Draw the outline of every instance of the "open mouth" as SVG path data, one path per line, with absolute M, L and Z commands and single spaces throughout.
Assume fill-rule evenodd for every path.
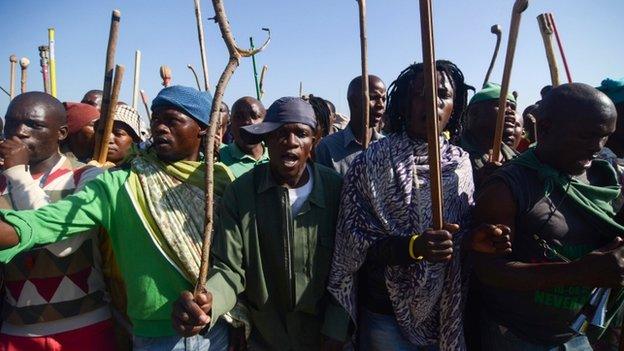
M 281 159 L 284 166 L 291 168 L 295 166 L 298 162 L 299 161 L 299 157 L 294 153 L 286 153 L 281 156 Z

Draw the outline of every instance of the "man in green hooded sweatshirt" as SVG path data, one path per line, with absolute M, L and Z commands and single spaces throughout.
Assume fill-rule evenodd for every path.
M 192 289 L 198 276 L 204 217 L 204 166 L 200 159 L 200 145 L 209 125 L 212 97 L 209 93 L 182 86 L 171 86 L 162 90 L 152 102 L 151 130 L 154 144 L 147 150 L 139 152 L 122 168 L 107 172 L 86 184 L 82 190 L 57 202 L 37 210 L 23 211 L 0 211 L 0 261 L 8 262 L 17 254 L 38 245 L 54 243 L 89 229 L 103 227 L 110 236 L 113 250 L 126 285 L 128 313 L 133 326 L 134 350 L 226 350 L 228 346 L 228 329 L 221 320 L 210 331 L 186 338 L 177 335 L 171 324 L 170 315 L 173 303 L 183 291 Z M 224 165 L 217 163 L 215 167 L 215 196 L 217 201 L 234 176 Z
M 511 228 L 512 253 L 502 257 L 476 256 L 475 269 L 481 283 L 480 295 L 483 314 L 482 331 L 482 350 L 592 350 L 587 336 L 575 332 L 573 326 L 582 314 L 587 314 L 584 308 L 594 288 L 618 287 L 624 285 L 624 243 L 620 236 L 624 234 L 624 227 L 614 219 L 615 213 L 611 204 L 620 191 L 613 168 L 606 161 L 595 159 L 611 134 L 615 131 L 617 114 L 614 104 L 606 95 L 586 84 L 572 83 L 555 87 L 546 95 L 536 111 L 540 138 L 538 144 L 497 170 L 483 185 L 476 199 L 475 224 L 489 223 L 505 225 Z

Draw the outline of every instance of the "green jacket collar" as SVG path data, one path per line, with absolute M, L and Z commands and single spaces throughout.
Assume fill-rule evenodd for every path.
M 314 162 L 309 162 L 313 175 L 313 188 L 306 202 L 312 203 L 321 208 L 325 208 L 326 204 L 322 181 L 318 167 Z M 270 170 L 270 165 L 267 163 L 259 165 L 254 168 L 254 172 L 262 172 L 258 178 L 259 182 L 255 185 L 257 193 L 262 193 L 276 187 L 280 187 L 280 185 L 275 182 Z M 303 204 L 302 212 L 305 212 L 307 205 Z

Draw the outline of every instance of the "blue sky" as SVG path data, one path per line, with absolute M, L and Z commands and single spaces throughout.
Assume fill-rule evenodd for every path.
M 54 1 L 34 0 L 11 1 L 0 0 L 0 78 L 0 86 L 9 89 L 9 56 L 28 57 L 30 62 L 28 90 L 43 90 L 37 46 L 47 43 L 47 27 L 56 27 L 57 75 L 58 98 L 62 101 L 79 101 L 86 90 L 102 88 L 105 54 L 111 11 L 116 8 L 121 9 L 122 17 L 116 63 L 127 66 L 120 99 L 131 103 L 134 50 L 142 50 L 141 86 L 152 99 L 160 88 L 159 66 L 166 64 L 172 68 L 174 84 L 195 86 L 193 76 L 185 66 L 190 63 L 201 71 L 201 65 L 192 0 L 58 0 Z M 304 91 L 333 100 L 340 112 L 347 112 L 346 89 L 349 81 L 360 72 L 358 13 L 356 0 L 262 0 L 224 0 L 235 37 L 241 46 L 247 46 L 252 35 L 257 46 L 264 38 L 263 26 L 271 29 L 273 39 L 267 50 L 256 57 L 258 70 L 266 63 L 270 68 L 265 81 L 265 106 L 281 96 L 298 94 L 300 80 Z M 605 77 L 624 77 L 624 48 L 619 39 L 624 32 L 624 0 L 572 1 L 568 0 L 531 1 L 523 17 L 512 78 L 512 88 L 520 93 L 519 104 L 522 108 L 538 99 L 540 88 L 550 80 L 536 16 L 544 12 L 553 12 L 564 44 L 574 80 L 596 85 Z M 499 23 L 503 29 L 503 44 L 491 81 L 500 82 L 513 0 L 434 0 L 434 21 L 436 58 L 453 60 L 463 71 L 469 84 L 480 87 L 496 40 L 489 27 Z M 369 71 L 378 75 L 389 85 L 409 63 L 421 60 L 420 29 L 417 0 L 368 0 Z M 215 22 L 204 20 L 211 85 L 215 84 L 227 61 L 227 52 Z M 251 59 L 243 59 L 226 92 L 225 101 L 230 104 L 243 95 L 255 95 Z M 212 1 L 202 0 L 203 18 L 213 17 Z M 0 116 L 4 116 L 9 100 L 3 93 L 0 97 Z M 19 90 L 19 73 L 16 84 Z

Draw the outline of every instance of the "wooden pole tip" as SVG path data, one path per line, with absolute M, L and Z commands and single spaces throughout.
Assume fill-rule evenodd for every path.
M 516 0 L 516 1 L 513 8 L 513 12 L 517 13 L 521 13 L 525 11 L 528 7 L 529 4 L 529 0 Z
M 496 34 L 501 34 L 502 32 L 501 26 L 498 24 L 496 24 L 491 27 L 491 33 Z
M 24 57 L 21 59 L 20 60 L 20 66 L 25 69 L 30 63 L 30 60 L 28 58 Z
M 121 11 L 119 9 L 115 9 L 114 11 L 113 9 L 112 15 L 113 19 L 119 20 L 121 16 Z
M 10 62 L 15 63 L 19 62 L 18 61 L 18 60 L 17 56 L 13 54 L 13 56 L 12 54 L 9 58 Z
M 163 80 L 167 79 L 171 79 L 172 75 L 172 73 L 170 67 L 166 65 L 162 65 L 160 68 L 160 75 Z

